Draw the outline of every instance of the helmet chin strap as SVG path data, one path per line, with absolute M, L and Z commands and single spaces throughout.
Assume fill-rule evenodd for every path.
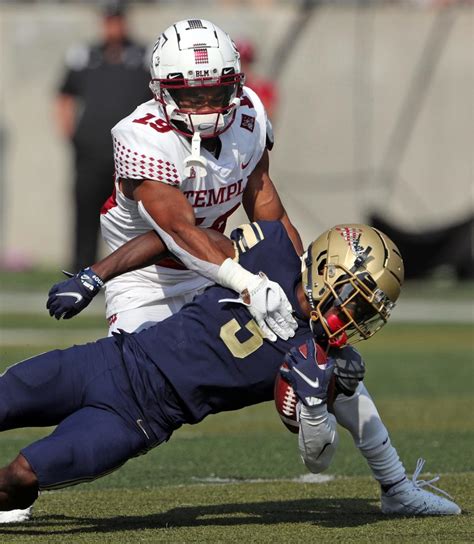
M 185 167 L 184 172 L 185 176 L 190 177 L 194 174 L 196 178 L 196 181 L 198 181 L 207 174 L 207 160 L 201 156 L 200 152 L 201 140 L 201 136 L 199 132 L 194 132 L 191 142 L 191 154 L 184 161 L 184 165 Z

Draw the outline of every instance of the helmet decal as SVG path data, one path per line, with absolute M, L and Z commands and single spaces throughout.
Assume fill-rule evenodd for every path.
M 208 56 L 208 52 L 206 48 L 195 48 L 194 51 L 195 64 L 208 64 L 209 60 Z
M 336 227 L 336 231 L 340 233 L 341 235 L 346 241 L 354 254 L 357 255 L 364 253 L 365 249 L 360 245 L 360 239 L 362 235 L 362 230 L 358 228 L 351 227 L 345 226 L 340 227 Z

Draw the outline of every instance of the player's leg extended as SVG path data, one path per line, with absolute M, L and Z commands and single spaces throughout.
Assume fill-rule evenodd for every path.
M 393 484 L 405 478 L 405 470 L 395 449 L 391 444 L 388 432 L 383 423 L 373 401 L 363 383 L 361 382 L 353 396 L 338 395 L 334 403 L 334 413 L 339 424 L 349 430 L 357 447 L 366 459 L 375 478 L 383 485 Z
M 363 383 L 361 382 L 353 396 L 338 395 L 334 403 L 334 411 L 337 421 L 351 433 L 356 445 L 366 459 L 374 476 L 382 486 L 382 512 L 409 515 L 449 515 L 458 514 L 462 511 L 454 502 L 424 490 L 416 479 L 418 475 L 416 471 L 413 478 L 409 480 L 405 474 L 405 470 L 396 450 L 391 444 L 388 432 L 380 417 L 373 401 Z
M 101 408 L 85 407 L 72 414 L 56 427 L 52 434 L 24 448 L 15 460 L 6 467 L 0 470 L 0 510 L 24 509 L 31 505 L 37 498 L 39 490 L 59 488 L 93 480 L 109 473 L 118 468 L 130 458 L 147 450 L 150 446 L 146 437 L 140 430 L 128 424 L 118 414 Z
M 29 463 L 38 480 L 38 490 L 56 489 L 90 481 L 106 475 L 120 467 L 129 459 L 147 451 L 151 446 L 151 442 L 137 425 L 130 424 L 117 413 L 101 408 L 87 406 L 72 414 L 56 427 L 52 434 L 22 449 L 21 453 Z
M 55 425 L 82 407 L 83 403 L 88 401 L 91 387 L 96 390 L 96 395 L 101 399 L 105 396 L 102 385 L 104 376 L 116 374 L 121 367 L 121 358 L 120 351 L 112 338 L 97 343 L 74 347 L 63 351 L 53 351 L 12 366 L 0 379 L 0 429 L 28 426 Z M 0 524 L 23 521 L 30 517 L 30 508 L 23 509 L 36 499 L 38 490 L 37 475 L 26 458 L 21 453 L 11 464 L 0 470 L 0 510 L 10 510 L 6 512 L 0 512 Z M 116 397 L 114 391 L 109 386 L 111 396 Z
M 0 378 L 0 431 L 22 427 L 49 426 L 58 424 L 62 419 L 81 407 L 83 390 L 94 376 L 100 373 L 105 363 L 102 350 L 99 344 L 88 344 L 84 346 L 77 346 L 64 350 L 56 350 L 33 357 L 10 367 Z
M 113 359 L 120 361 L 120 352 L 113 339 L 110 338 L 82 346 L 76 346 L 63 350 L 56 350 L 33 357 L 10 367 L 0 377 L 0 431 L 22 427 L 42 427 L 56 425 L 70 414 L 82 407 L 85 388 L 107 369 Z

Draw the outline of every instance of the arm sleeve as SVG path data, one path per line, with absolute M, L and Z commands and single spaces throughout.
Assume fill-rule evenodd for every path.
M 300 423 L 299 438 L 299 450 L 304 463 L 310 472 L 315 473 L 319 473 L 327 469 L 331 462 L 337 447 L 338 443 L 337 423 L 335 417 L 327 411 L 327 404 L 313 407 L 307 407 L 301 404 L 299 418 Z
M 179 246 L 169 234 L 157 224 L 151 216 L 146 210 L 141 201 L 138 204 L 138 209 L 141 216 L 160 236 L 170 252 L 180 259 L 185 266 L 190 270 L 192 270 L 208 278 L 217 283 L 220 283 L 218 274 L 219 272 L 220 266 L 200 259 L 192 255 Z

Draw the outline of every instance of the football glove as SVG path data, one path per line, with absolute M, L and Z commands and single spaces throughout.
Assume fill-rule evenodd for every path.
M 218 302 L 228 302 L 239 303 L 245 305 L 261 330 L 264 337 L 272 341 L 276 341 L 277 337 L 287 340 L 294 335 L 298 324 L 292 315 L 292 307 L 285 293 L 278 283 L 271 281 L 262 271 L 257 275 L 253 274 L 249 274 L 249 281 L 246 288 L 242 290 L 239 298 L 233 299 L 222 299 Z
M 104 285 L 103 280 L 89 267 L 74 275 L 66 272 L 63 272 L 70 277 L 68 279 L 54 285 L 49 292 L 46 306 L 49 311 L 50 316 L 54 316 L 57 319 L 70 319 L 87 307 L 92 300 Z
M 349 345 L 347 345 L 342 348 L 333 348 L 329 350 L 330 357 L 334 359 L 335 364 L 334 371 L 337 390 L 347 396 L 352 396 L 355 392 L 359 384 L 363 379 L 365 374 L 365 365 L 363 359 L 356 349 Z
M 292 387 L 299 400 L 306 406 L 316 406 L 327 402 L 329 385 L 334 371 L 335 362 L 332 357 L 328 357 L 323 365 L 318 364 L 316 357 L 316 348 L 314 340 L 311 338 L 305 342 L 305 344 L 299 348 L 292 348 L 285 357 L 283 365 L 280 368 L 280 376 L 289 383 Z

